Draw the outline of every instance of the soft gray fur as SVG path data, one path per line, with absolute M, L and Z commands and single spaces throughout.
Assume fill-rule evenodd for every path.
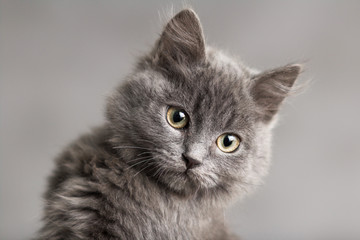
M 107 122 L 102 126 L 76 140 L 57 158 L 55 170 L 49 180 L 49 185 L 45 197 L 46 202 L 43 228 L 39 232 L 38 239 L 222 239 L 233 239 L 224 224 L 224 209 L 231 200 L 244 196 L 257 185 L 268 171 L 271 139 L 271 129 L 280 104 L 288 94 L 301 69 L 300 65 L 289 65 L 260 73 L 250 69 L 220 52 L 205 45 L 202 29 L 198 18 L 192 10 L 186 8 L 169 21 L 151 53 L 141 59 L 134 70 L 108 100 L 106 114 Z M 178 106 L 186 111 L 190 119 L 188 127 L 180 130 L 171 127 L 166 120 L 166 112 L 169 106 Z M 223 153 L 216 145 L 216 138 L 223 133 L 233 133 L 241 137 L 240 147 L 234 153 Z M 199 167 L 186 171 L 183 152 L 201 162 Z

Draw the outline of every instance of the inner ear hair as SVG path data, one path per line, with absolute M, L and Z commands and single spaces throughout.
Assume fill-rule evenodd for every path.
M 166 25 L 153 51 L 153 62 L 161 68 L 172 71 L 176 70 L 176 67 L 181 65 L 186 66 L 190 66 L 195 63 L 199 62 L 205 58 L 205 43 L 202 29 L 200 21 L 195 12 L 191 9 L 184 9 L 174 16 Z
M 250 86 L 250 91 L 251 95 L 257 106 L 258 113 L 260 114 L 260 118 L 264 121 L 270 121 L 273 117 L 278 111 L 281 104 L 285 98 L 293 93 L 297 88 L 293 86 L 297 78 L 301 72 L 304 67 L 300 64 L 292 64 L 262 72 L 256 75 L 251 79 Z

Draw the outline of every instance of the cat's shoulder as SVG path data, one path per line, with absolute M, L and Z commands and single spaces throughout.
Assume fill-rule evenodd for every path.
M 106 126 L 102 126 L 93 129 L 89 132 L 80 136 L 66 147 L 56 159 L 56 164 L 61 166 L 66 167 L 70 170 L 80 170 L 79 167 L 88 164 L 96 164 L 101 165 L 101 163 L 107 159 L 112 159 L 115 155 L 115 151 L 110 144 L 109 139 L 110 133 Z
M 118 165 L 118 169 L 123 169 L 122 162 L 116 159 L 116 154 L 109 141 L 110 133 L 106 126 L 102 126 L 93 129 L 89 132 L 80 136 L 66 147 L 64 149 L 55 159 L 55 167 L 53 172 L 49 178 L 49 189 L 53 190 L 58 188 L 68 182 L 72 182 L 74 177 L 83 179 L 81 181 L 94 182 L 99 182 L 101 175 L 105 175 L 105 173 L 111 169 L 114 170 L 111 165 L 115 163 Z M 121 173 L 116 174 L 121 178 Z M 69 185 L 75 184 L 74 182 Z

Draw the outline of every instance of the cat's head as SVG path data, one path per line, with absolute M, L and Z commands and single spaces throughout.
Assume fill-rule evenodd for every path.
M 288 94 L 301 69 L 300 65 L 290 65 L 263 72 L 258 72 L 250 69 L 220 52 L 206 46 L 198 16 L 191 10 L 186 9 L 180 12 L 169 21 L 151 53 L 142 59 L 133 73 L 126 79 L 109 100 L 107 108 L 107 117 L 114 134 L 113 139 L 114 147 L 119 149 L 122 158 L 140 174 L 144 173 L 160 185 L 182 195 L 212 193 L 219 195 L 232 192 L 236 189 L 245 192 L 259 183 L 268 170 L 270 153 L 271 129 L 273 121 L 281 103 Z

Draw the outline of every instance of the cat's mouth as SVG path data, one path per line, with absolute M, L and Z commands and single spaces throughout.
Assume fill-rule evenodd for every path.
M 186 169 L 183 173 L 187 179 L 191 181 L 192 183 L 197 185 L 200 184 L 201 184 L 200 179 L 200 178 L 196 172 L 196 170 L 192 169 Z

